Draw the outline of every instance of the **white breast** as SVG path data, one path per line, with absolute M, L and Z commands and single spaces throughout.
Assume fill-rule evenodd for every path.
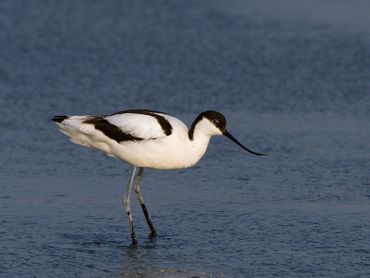
M 132 142 L 123 142 L 113 146 L 113 153 L 119 158 L 139 167 L 145 167 L 159 169 L 176 169 L 189 167 L 197 163 L 204 153 L 207 147 L 208 141 L 201 144 L 195 144 L 188 138 L 188 129 L 184 123 L 173 117 L 167 115 L 163 116 L 169 121 L 173 129 L 171 135 L 151 140 Z

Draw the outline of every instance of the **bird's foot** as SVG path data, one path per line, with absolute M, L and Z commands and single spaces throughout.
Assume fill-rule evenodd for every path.
M 138 241 L 137 240 L 136 235 L 137 234 L 133 233 L 131 234 L 132 244 L 133 245 L 137 245 Z
M 157 234 L 155 230 L 152 230 L 149 234 L 149 239 L 152 240 L 156 238 L 157 236 Z

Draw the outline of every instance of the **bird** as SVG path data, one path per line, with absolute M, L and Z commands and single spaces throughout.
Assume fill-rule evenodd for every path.
M 180 120 L 163 112 L 144 109 L 132 109 L 104 115 L 53 116 L 52 120 L 57 124 L 61 132 L 67 135 L 72 142 L 83 146 L 97 149 L 110 156 L 126 162 L 132 165 L 132 170 L 128 183 L 123 202 L 128 221 L 128 226 L 131 237 L 132 244 L 138 244 L 130 204 L 130 195 L 133 188 L 144 215 L 149 228 L 149 238 L 154 239 L 157 233 L 147 209 L 139 187 L 145 168 L 158 169 L 179 169 L 191 167 L 197 163 L 205 153 L 212 136 L 222 135 L 228 138 L 246 151 L 257 156 L 264 156 L 265 154 L 252 151 L 240 143 L 226 128 L 226 118 L 222 113 L 211 110 L 201 112 L 194 120 L 189 128 Z

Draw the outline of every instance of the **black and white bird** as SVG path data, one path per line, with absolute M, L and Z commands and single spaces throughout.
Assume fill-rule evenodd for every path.
M 206 111 L 199 114 L 193 122 L 190 129 L 180 120 L 165 113 L 151 110 L 139 110 L 122 111 L 108 115 L 59 116 L 55 116 L 51 119 L 56 122 L 62 132 L 69 136 L 71 141 L 79 145 L 99 149 L 108 155 L 127 162 L 133 166 L 126 193 L 124 197 L 124 204 L 128 219 L 128 223 L 133 244 L 137 243 L 137 240 L 133 223 L 130 205 L 130 193 L 133 186 L 138 200 L 141 206 L 150 230 L 149 237 L 154 238 L 157 234 L 146 208 L 140 189 L 140 182 L 143 175 L 144 168 L 163 169 L 178 169 L 190 167 L 196 164 L 204 154 L 206 150 L 211 137 L 215 135 L 224 135 L 248 152 L 258 156 L 265 155 L 250 150 L 243 145 L 226 130 L 226 118 L 220 113 L 215 111 Z

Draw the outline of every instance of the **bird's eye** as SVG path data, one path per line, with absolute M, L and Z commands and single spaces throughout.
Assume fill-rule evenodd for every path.
M 213 121 L 214 124 L 219 124 L 219 120 L 215 119 Z

